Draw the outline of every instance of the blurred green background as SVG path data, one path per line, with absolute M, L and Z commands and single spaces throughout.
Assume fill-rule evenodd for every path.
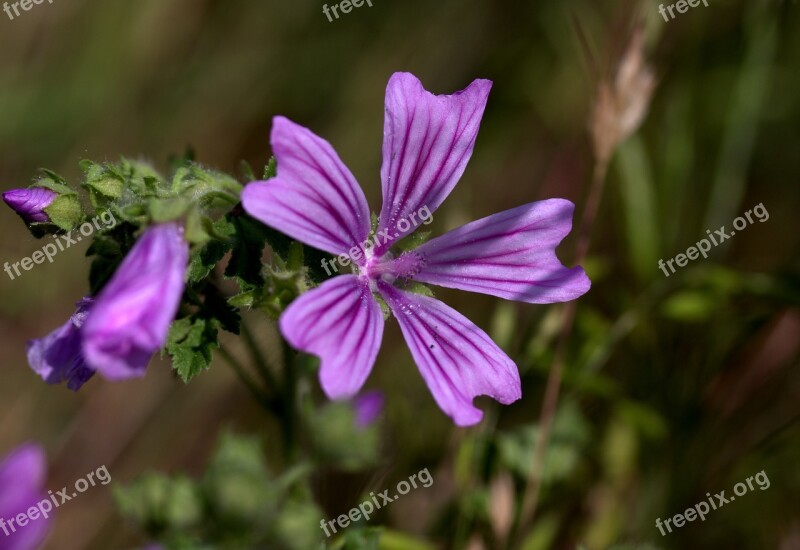
M 268 161 L 271 117 L 285 114 L 330 141 L 361 183 L 374 210 L 379 210 L 383 96 L 388 76 L 399 70 L 414 72 L 432 92 L 452 93 L 480 77 L 495 81 L 470 167 L 429 228 L 436 234 L 469 221 L 534 200 L 567 197 L 582 212 L 594 165 L 588 128 L 599 75 L 609 75 L 626 46 L 635 20 L 645 21 L 648 58 L 659 80 L 642 128 L 613 157 L 587 264 L 594 288 L 580 300 L 536 519 L 513 538 L 523 548 L 606 548 L 616 544 L 649 544 L 658 548 L 800 548 L 800 354 L 800 277 L 798 215 L 800 195 L 800 19 L 796 2 L 713 0 L 665 24 L 654 1 L 377 0 L 329 23 L 320 3 L 228 0 L 54 0 L 10 20 L 0 12 L 0 181 L 3 190 L 28 185 L 39 167 L 51 168 L 77 184 L 79 159 L 145 158 L 165 170 L 169 156 L 193 148 L 200 163 L 234 173 L 243 159 L 258 167 Z M 373 521 L 443 548 L 507 548 L 511 516 L 530 470 L 532 445 L 554 349 L 559 307 L 515 304 L 455 291 L 435 291 L 494 337 L 521 367 L 524 399 L 506 409 L 481 399 L 489 412 L 482 426 L 458 430 L 436 406 L 411 360 L 396 324 L 390 322 L 370 385 L 387 393 L 382 466 L 355 476 L 320 473 L 314 478 L 317 500 L 331 518 L 426 466 L 436 481 L 431 488 L 410 493 Z M 80 245 L 12 281 L 0 276 L 0 455 L 26 440 L 42 441 L 51 459 L 50 488 L 57 489 L 106 464 L 116 484 L 149 470 L 201 472 L 221 429 L 261 434 L 269 456 L 276 430 L 221 363 L 186 387 L 161 363 L 152 364 L 145 380 L 114 384 L 96 378 L 78 394 L 43 384 L 25 365 L 25 342 L 62 324 L 87 288 L 88 262 Z M 48 549 L 130 549 L 144 541 L 115 514 L 108 488 L 95 488 L 61 509 Z M 667 279 L 655 263 L 674 256 L 761 202 L 770 220 L 755 224 Z M 654 524 L 762 470 L 772 483 L 664 537 Z M 0 260 L 14 262 L 41 247 L 9 209 L 0 214 Z M 255 318 L 264 347 L 279 355 L 275 331 L 265 319 Z M 558 251 L 566 264 L 572 262 L 573 236 Z

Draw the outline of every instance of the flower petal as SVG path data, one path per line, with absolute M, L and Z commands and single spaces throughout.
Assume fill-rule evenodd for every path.
M 386 95 L 382 170 L 383 206 L 381 211 L 379 228 L 388 231 L 390 239 L 376 248 L 377 256 L 389 249 L 396 240 L 412 230 L 403 231 L 397 226 L 401 221 L 414 222 L 411 216 L 426 206 L 431 213 L 443 202 L 461 177 L 471 156 L 491 86 L 491 80 L 476 80 L 464 90 L 455 94 L 437 96 L 427 92 L 416 77 L 408 73 L 395 73 L 388 83 Z
M 48 498 L 43 488 L 46 476 L 46 459 L 43 449 L 35 444 L 26 444 L 16 449 L 0 461 L 0 518 L 13 518 L 28 511 L 31 507 Z M 17 525 L 15 530 L 9 530 L 0 537 L 0 547 L 4 550 L 33 550 L 39 547 L 49 531 L 51 520 L 40 517 L 36 520 L 31 520 L 24 528 Z
M 378 390 L 373 390 L 364 393 L 356 397 L 353 402 L 356 416 L 356 425 L 361 428 L 365 428 L 374 423 L 384 410 L 384 396 L 382 392 Z
M 361 389 L 373 366 L 379 349 L 383 333 L 384 321 L 380 306 L 372 295 L 367 282 L 353 275 L 341 275 L 327 281 L 320 286 L 306 293 L 293 302 L 280 318 L 281 332 L 294 348 L 321 357 L 320 380 L 323 390 L 332 399 L 348 398 L 353 396 Z
M 411 253 L 419 254 L 421 269 L 414 277 L 415 281 L 487 294 L 507 299 L 532 303 L 548 303 L 568 301 L 577 298 L 589 290 L 591 283 L 582 267 L 566 268 L 557 257 L 554 249 L 570 231 L 574 204 L 561 198 L 531 203 L 472 222 L 425 243 Z
M 45 483 L 46 473 L 46 458 L 43 450 L 38 444 L 28 443 L 15 449 L 0 461 L 0 485 L 3 489 L 0 493 L 0 511 L 8 513 L 10 506 L 17 504 L 21 497 L 40 490 Z
M 382 281 L 377 284 L 380 292 L 392 310 L 419 369 L 440 408 L 461 427 L 479 423 L 484 413 L 473 405 L 473 399 L 480 395 L 487 395 L 504 404 L 509 404 L 521 398 L 521 383 L 516 365 L 490 338 L 487 334 L 458 312 L 437 299 L 402 291 Z
M 183 237 L 181 228 L 176 222 L 151 226 L 138 240 L 97 297 L 82 330 L 83 355 L 89 365 L 111 381 L 143 376 L 151 356 L 165 344 L 171 324 L 176 314 L 184 288 L 189 252 L 189 248 Z
M 242 202 L 245 209 L 251 216 L 301 242 L 336 255 L 342 254 L 366 240 L 370 230 L 370 215 L 365 196 L 350 171 L 342 162 L 330 144 L 309 130 L 282 117 L 275 117 L 270 141 L 279 167 L 276 178 L 247 184 L 242 195 Z
M 92 302 L 91 298 L 85 298 L 76 305 L 77 310 L 65 324 L 42 338 L 30 340 L 27 346 L 27 356 L 30 367 L 49 384 L 57 384 L 66 381 L 69 389 L 76 391 L 94 375 L 94 371 L 84 361 L 81 346 L 81 329 L 91 307 Z

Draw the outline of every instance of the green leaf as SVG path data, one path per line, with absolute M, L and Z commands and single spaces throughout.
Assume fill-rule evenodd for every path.
M 194 482 L 182 476 L 172 479 L 160 473 L 148 473 L 127 487 L 117 486 L 114 490 L 114 497 L 121 514 L 139 525 L 152 536 L 158 536 L 167 531 L 189 529 L 200 524 L 203 513 L 203 507 L 198 488 Z
M 248 308 L 254 306 L 257 298 L 257 294 L 256 291 L 246 291 L 248 292 L 243 292 L 228 299 L 228 303 L 233 307 L 238 308 Z
M 582 450 L 590 441 L 589 426 L 574 402 L 566 401 L 559 409 L 555 417 L 545 457 L 542 478 L 544 482 L 548 483 L 565 479 L 575 470 L 583 455 Z M 499 435 L 497 441 L 502 463 L 521 478 L 526 479 L 532 474 L 535 447 L 540 431 L 537 425 L 527 425 Z
M 409 292 L 433 298 L 434 296 L 433 290 L 425 284 L 418 283 L 412 280 L 403 285 L 403 289 Z
M 168 157 L 168 163 L 170 167 L 170 173 L 173 174 L 181 168 L 193 163 L 196 159 L 196 152 L 191 146 L 187 146 L 183 154 L 179 155 L 173 154 Z
M 720 311 L 720 305 L 719 300 L 708 292 L 688 291 L 689 290 L 676 293 L 665 300 L 661 308 L 663 314 L 667 317 L 680 322 L 694 322 L 694 323 L 707 321 L 713 314 Z
M 132 247 L 135 242 L 135 234 L 138 228 L 131 224 L 123 222 L 102 233 L 95 233 L 93 241 L 86 253 L 87 256 L 95 256 L 90 268 L 89 282 L 92 295 L 96 294 L 106 283 L 111 277 L 121 262 L 124 256 Z
M 77 196 L 74 194 L 62 195 L 57 196 L 50 205 L 43 209 L 53 224 L 65 231 L 69 231 L 78 226 L 84 217 L 83 211 Z
M 636 273 L 642 281 L 652 279 L 656 274 L 655 267 L 660 256 L 661 245 L 659 237 L 659 221 L 657 217 L 657 202 L 651 164 L 644 145 L 640 137 L 634 136 L 620 147 L 617 158 L 620 176 L 619 187 L 624 208 L 625 233 L 629 249 L 628 257 Z
M 277 163 L 274 156 L 269 159 L 268 163 L 265 167 L 264 174 L 264 178 L 265 180 L 273 178 L 277 175 Z
M 621 418 L 635 428 L 646 437 L 657 439 L 665 437 L 668 432 L 668 423 L 660 413 L 648 405 L 631 400 L 622 400 L 618 405 L 618 412 Z
M 205 208 L 232 206 L 239 202 L 239 196 L 241 192 L 242 186 L 236 179 L 224 173 L 208 169 L 196 163 L 188 163 L 177 170 L 173 177 L 171 185 L 171 193 L 197 202 Z
M 320 527 L 320 519 L 324 515 L 312 502 L 296 500 L 291 500 L 281 506 L 275 523 L 276 536 L 281 543 L 279 547 L 288 550 L 307 550 L 317 547 L 321 542 L 324 535 Z
M 524 540 L 521 546 L 521 550 L 548 550 L 554 547 L 554 543 L 559 531 L 560 518 L 554 514 L 551 514 L 538 518 L 531 530 Z
M 379 548 L 382 550 L 435 550 L 437 546 L 409 534 L 391 530 L 384 530 L 381 535 Z
M 210 367 L 212 356 L 212 350 L 219 347 L 216 320 L 194 317 L 175 320 L 171 327 L 166 348 L 167 353 L 172 357 L 172 366 L 182 380 L 186 383 Z
M 265 462 L 258 439 L 238 436 L 230 433 L 223 434 L 202 482 L 202 487 L 210 507 L 210 511 L 216 520 L 231 527 L 245 528 L 258 526 L 263 527 L 265 521 L 278 506 L 281 488 L 273 481 Z
M 184 237 L 187 242 L 193 245 L 205 245 L 210 239 L 207 229 L 212 223 L 210 219 L 204 215 L 200 209 L 196 208 L 191 208 L 186 217 L 184 225 Z
M 304 266 L 304 246 L 300 243 L 295 241 L 290 244 L 288 256 L 286 260 L 286 266 L 289 271 L 302 271 Z
M 781 65 L 775 61 L 781 40 L 781 20 L 773 14 L 771 9 L 758 3 L 747 3 L 745 33 L 740 43 L 743 59 L 736 78 L 722 100 L 726 103 L 725 119 L 712 187 L 707 204 L 704 227 L 712 230 L 728 223 L 740 213 L 741 204 L 747 192 L 750 173 L 750 165 L 757 147 L 757 139 L 764 117 L 763 113 L 773 93 L 773 87 L 778 81 L 776 75 Z M 725 253 L 726 247 L 715 249 L 714 253 Z
M 355 412 L 352 404 L 348 402 L 329 402 L 319 409 L 309 413 L 307 420 L 311 433 L 315 434 L 312 442 L 314 453 L 322 463 L 332 464 L 346 471 L 356 471 L 376 464 L 379 458 L 379 434 L 376 426 L 362 427 L 357 425 Z
M 233 278 L 250 285 L 259 286 L 263 284 L 264 280 L 261 273 L 262 269 L 262 254 L 267 243 L 268 231 L 264 225 L 244 213 L 235 215 L 231 213 L 226 217 L 233 227 L 234 231 L 231 244 L 232 254 L 224 275 L 229 278 Z M 250 290 L 248 287 L 241 290 Z
M 257 179 L 253 170 L 252 166 L 245 160 L 241 160 L 239 165 L 240 173 L 244 176 L 245 181 L 250 182 L 256 181 Z
M 86 160 L 82 160 L 80 165 L 85 174 L 83 186 L 88 190 L 92 205 L 96 208 L 106 208 L 114 201 L 121 197 L 124 189 L 125 179 L 121 173 L 116 169 L 110 166 L 96 163 Z
M 209 275 L 216 265 L 226 254 L 230 247 L 227 243 L 216 240 L 211 240 L 206 245 L 195 248 L 191 253 L 188 271 L 188 278 L 191 283 L 198 282 L 204 279 Z
M 151 198 L 148 203 L 148 207 L 151 220 L 156 223 L 163 223 L 176 220 L 184 216 L 190 208 L 191 204 L 188 200 L 178 197 L 170 197 L 168 198 Z
M 395 243 L 394 247 L 402 251 L 410 251 L 427 242 L 432 234 L 430 231 L 419 231 L 417 230 L 408 235 L 396 243 Z
M 348 529 L 332 548 L 335 550 L 380 550 L 380 546 L 382 531 L 380 528 L 372 528 L 362 529 L 350 527 Z

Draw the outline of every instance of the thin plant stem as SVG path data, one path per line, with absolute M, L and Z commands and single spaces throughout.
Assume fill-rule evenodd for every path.
M 274 411 L 274 407 L 270 399 L 259 387 L 240 362 L 224 347 L 219 347 L 218 352 L 235 373 L 239 379 L 248 390 L 254 399 L 263 407 L 270 411 Z
M 252 332 L 246 323 L 242 320 L 241 325 L 241 330 L 245 343 L 248 348 L 259 373 L 270 390 L 275 391 L 278 389 L 278 382 L 270 368 L 269 364 L 264 355 L 261 349 L 256 342 Z
M 282 404 L 283 417 L 282 422 L 285 450 L 286 456 L 290 463 L 294 462 L 298 451 L 296 434 L 297 422 L 297 378 L 296 367 L 294 359 L 295 355 L 294 351 L 285 340 L 281 339 L 284 365 L 284 388 Z
M 458 500 L 459 508 L 463 506 L 467 496 L 472 494 L 475 477 L 482 475 L 476 471 L 482 455 L 486 455 L 488 443 L 496 431 L 498 416 L 496 407 L 489 407 L 483 420 L 474 431 L 467 432 L 464 437 L 472 440 L 472 447 L 468 465 L 468 477 L 470 486 L 460 488 Z M 463 548 L 467 547 L 471 527 L 475 520 L 473 513 L 468 517 L 460 509 L 455 524 L 453 539 L 453 548 Z M 459 444 L 464 445 L 463 440 Z
M 562 314 L 560 334 L 552 366 L 549 374 L 540 416 L 539 430 L 534 449 L 532 474 L 528 481 L 520 515 L 522 524 L 533 523 L 537 507 L 546 452 L 558 403 L 563 374 L 564 361 L 568 342 L 574 325 L 576 309 L 576 300 L 566 303 Z M 601 158 L 596 161 L 590 191 L 582 217 L 575 252 L 575 263 L 578 264 L 584 261 L 591 245 L 591 230 L 598 212 L 605 185 L 609 159 Z

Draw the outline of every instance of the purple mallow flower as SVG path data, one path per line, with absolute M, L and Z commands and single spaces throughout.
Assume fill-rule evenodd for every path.
M 45 188 L 35 187 L 24 189 L 14 189 L 3 193 L 3 199 L 7 205 L 23 218 L 25 222 L 30 223 L 37 222 L 42 223 L 51 221 L 44 209 L 48 207 L 54 200 L 58 196 L 56 192 Z
M 58 384 L 66 381 L 69 388 L 76 391 L 94 375 L 94 371 L 85 362 L 81 347 L 81 330 L 91 307 L 92 299 L 86 298 L 77 304 L 77 310 L 64 325 L 42 338 L 29 341 L 27 349 L 28 361 L 32 369 L 44 379 L 48 384 Z
M 78 390 L 96 371 L 109 380 L 121 380 L 143 376 L 150 359 L 166 342 L 170 325 L 176 314 L 184 288 L 190 245 L 184 240 L 181 226 L 177 222 L 150 226 L 136 242 L 110 280 L 95 299 L 86 298 L 79 303 L 77 311 L 64 325 L 43 338 L 30 341 L 28 345 L 28 360 L 31 368 L 47 382 L 55 384 L 65 381 L 70 389 Z
M 46 459 L 43 451 L 38 445 L 26 444 L 16 449 L 0 460 L 0 550 L 33 550 L 39 547 L 48 533 L 50 522 L 47 516 L 52 508 L 50 500 L 43 489 L 46 475 Z M 29 509 L 41 503 L 41 508 L 35 508 L 37 518 L 32 520 L 28 514 Z M 19 521 L 19 516 L 23 516 L 24 526 Z
M 88 364 L 107 379 L 119 380 L 143 376 L 147 366 L 154 353 L 165 345 L 170 326 L 176 314 L 184 290 L 190 245 L 184 240 L 181 226 L 175 222 L 150 226 L 137 241 L 109 281 L 98 295 L 81 331 L 83 354 Z
M 381 243 L 353 257 L 356 273 L 337 276 L 295 300 L 279 319 L 282 333 L 295 348 L 321 357 L 320 380 L 325 394 L 334 399 L 353 397 L 361 389 L 375 362 L 385 325 L 380 304 L 373 296 L 380 295 L 395 316 L 415 361 L 438 405 L 462 427 L 480 422 L 483 413 L 472 404 L 477 395 L 487 395 L 506 405 L 521 397 L 521 383 L 516 365 L 484 332 L 458 312 L 438 300 L 402 289 L 406 282 L 413 281 L 477 292 L 529 303 L 549 303 L 573 300 L 588 291 L 591 283 L 581 267 L 565 268 L 554 253 L 557 245 L 570 231 L 574 204 L 559 198 L 527 204 L 468 224 L 432 240 L 410 252 L 395 254 L 390 248 L 410 231 L 400 231 L 401 222 L 426 206 L 431 213 L 445 200 L 463 173 L 470 158 L 491 86 L 488 80 L 475 80 L 467 89 L 447 97 L 428 93 L 414 75 L 397 72 L 389 81 L 386 93 L 382 177 L 383 204 L 376 233 L 383 235 Z M 249 184 L 241 196 L 247 213 L 297 240 L 337 256 L 357 249 L 370 235 L 370 215 L 364 193 L 328 142 L 284 117 L 275 118 L 270 141 L 278 164 L 277 178 Z
M 381 391 L 373 390 L 364 393 L 356 397 L 353 401 L 356 425 L 360 428 L 366 428 L 375 422 L 382 413 L 384 405 L 384 397 Z

